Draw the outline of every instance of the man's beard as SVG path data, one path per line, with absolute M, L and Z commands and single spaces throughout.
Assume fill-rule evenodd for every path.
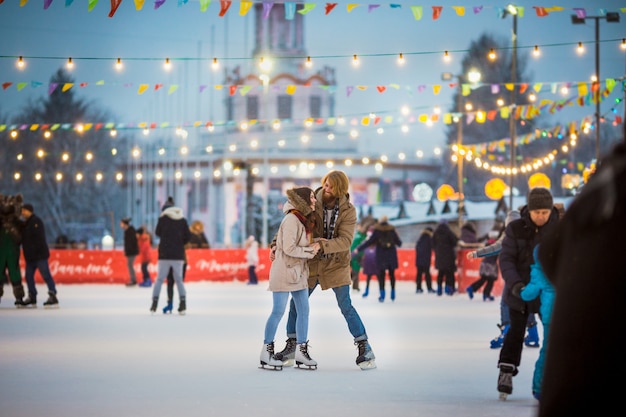
M 336 199 L 337 198 L 333 195 L 325 192 L 323 192 L 322 196 L 322 200 L 325 206 L 334 206 Z

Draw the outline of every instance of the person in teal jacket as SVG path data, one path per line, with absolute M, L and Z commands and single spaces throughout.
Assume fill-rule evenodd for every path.
M 548 336 L 553 307 L 556 293 L 554 287 L 546 276 L 538 259 L 538 252 L 539 244 L 533 249 L 534 264 L 531 265 L 530 280 L 528 284 L 522 289 L 520 295 L 523 300 L 530 301 L 538 297 L 540 298 L 540 304 L 539 313 L 543 328 L 543 335 L 544 341 L 540 349 L 539 356 L 535 364 L 532 387 L 533 396 L 538 400 L 540 399 L 540 392 L 548 340 Z

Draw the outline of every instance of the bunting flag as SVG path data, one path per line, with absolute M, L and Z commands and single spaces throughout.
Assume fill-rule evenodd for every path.
M 123 0 L 111 0 L 111 8 L 108 17 L 111 18 L 115 15 L 116 12 L 122 1 Z
M 332 11 L 337 5 L 337 3 L 326 3 L 325 8 L 325 15 L 329 15 Z
M 266 19 L 268 18 L 270 13 L 273 6 L 273 3 L 271 2 L 263 2 L 263 18 Z
M 220 17 L 224 17 L 230 7 L 232 3 L 232 1 L 228 1 L 222 0 L 220 2 L 220 10 L 219 15 Z
M 589 9 L 578 7 L 565 7 L 556 5 L 549 7 L 533 6 L 536 17 L 544 17 L 556 12 L 572 11 L 579 18 L 587 18 Z M 295 14 L 297 5 L 302 5 L 303 9 L 296 11 L 304 15 L 316 8 L 317 3 L 301 3 L 293 1 L 281 3 L 285 6 L 285 19 L 292 20 Z M 432 12 L 431 20 L 435 21 L 439 20 L 445 9 L 452 9 L 457 16 L 462 17 L 466 16 L 466 7 L 456 5 L 450 6 L 431 5 Z M 269 9 L 277 2 L 264 1 L 240 1 L 239 16 L 246 16 L 255 3 L 261 3 L 265 12 L 269 13 Z M 487 6 L 480 5 L 471 7 L 474 15 L 479 14 L 485 7 L 494 9 L 498 11 L 497 16 L 502 17 L 505 8 L 498 6 Z M 232 5 L 232 1 L 220 0 L 220 6 L 219 17 L 224 17 Z M 423 18 L 423 6 L 414 6 L 409 7 L 416 21 Z M 121 4 L 122 0 L 110 0 L 111 6 L 109 10 L 109 17 L 113 17 Z M 339 3 L 324 3 L 324 14 L 329 15 Z M 198 0 L 201 12 L 206 12 L 212 0 Z M 356 8 L 363 5 L 359 3 L 347 3 L 345 12 L 350 13 Z M 384 5 L 376 3 L 367 5 L 368 13 L 378 10 Z M 145 0 L 134 0 L 136 10 L 143 10 Z M 100 0 L 88 0 L 88 11 L 91 12 Z M 402 3 L 391 3 L 386 5 L 391 9 L 402 10 Z M 167 0 L 154 0 L 154 10 L 159 9 Z M 518 17 L 523 18 L 525 14 L 525 8 L 517 5 Z M 43 0 L 44 10 L 48 10 L 53 0 Z M 177 0 L 178 8 L 188 4 L 189 0 Z M 601 8 L 593 11 L 603 16 L 607 13 L 607 9 Z M 24 7 L 28 4 L 29 0 L 20 0 L 20 7 Z M 65 8 L 73 5 L 73 0 L 65 0 Z M 618 10 L 622 13 L 626 13 L 626 7 L 619 7 Z M 0 0 L 0 5 L 4 4 L 4 0 Z
M 415 19 L 416 20 L 421 20 L 423 16 L 423 10 L 422 6 L 410 6 L 412 12 Z
M 240 3 L 240 8 L 239 15 L 241 16 L 245 16 L 253 5 L 253 3 L 248 1 L 244 1 Z
M 441 6 L 432 6 L 433 13 L 432 16 L 432 20 L 435 21 L 439 19 L 441 15 L 443 7 Z

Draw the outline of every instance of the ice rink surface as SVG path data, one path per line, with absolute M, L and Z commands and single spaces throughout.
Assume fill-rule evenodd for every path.
M 0 303 L 0 415 L 5 417 L 36 416 L 65 417 L 196 417 L 370 416 L 469 417 L 535 417 L 538 405 L 531 395 L 531 380 L 538 349 L 524 348 L 519 375 L 513 379 L 514 393 L 505 401 L 499 400 L 496 388 L 498 370 L 496 366 L 499 350 L 489 349 L 489 341 L 498 334 L 499 302 L 483 302 L 480 293 L 471 302 L 465 294 L 438 297 L 433 294 L 415 294 L 415 283 L 398 281 L 396 301 L 378 302 L 378 283 L 372 282 L 368 299 L 353 291 L 353 302 L 366 327 L 379 368 L 363 372 L 355 364 L 357 351 L 331 290 L 321 291 L 319 286 L 310 298 L 309 352 L 319 365 L 316 372 L 285 367 L 282 372 L 258 369 L 265 322 L 272 307 L 266 281 L 251 287 L 242 282 L 187 282 L 187 316 L 161 314 L 166 295 L 163 288 L 157 315 L 149 314 L 151 289 L 113 285 L 58 285 L 59 310 L 47 310 L 41 305 L 47 297 L 45 286 L 38 286 L 39 308 L 15 310 L 10 287 L 5 287 L 5 294 Z M 286 314 L 276 336 L 276 350 L 283 349 L 285 338 Z

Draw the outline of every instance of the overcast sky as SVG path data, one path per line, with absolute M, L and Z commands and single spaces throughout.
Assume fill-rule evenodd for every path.
M 120 123 L 202 121 L 224 119 L 220 102 L 224 95 L 210 88 L 198 93 L 198 86 L 223 84 L 223 73 L 210 71 L 209 61 L 196 61 L 197 57 L 217 57 L 227 66 L 249 66 L 253 43 L 253 11 L 244 17 L 239 15 L 239 2 L 235 2 L 224 18 L 219 17 L 220 3 L 212 0 L 206 12 L 201 12 L 199 2 L 191 0 L 179 7 L 177 0 L 168 0 L 156 11 L 153 2 L 146 1 L 143 10 L 137 11 L 132 0 L 124 0 L 112 19 L 108 17 L 110 2 L 100 0 L 90 12 L 85 1 L 75 1 L 67 8 L 64 0 L 55 0 L 46 11 L 42 1 L 31 0 L 21 8 L 18 1 L 6 1 L 0 5 L 0 83 L 14 83 L 0 93 L 0 125 L 7 122 L 29 100 L 45 96 L 50 76 L 71 56 L 77 64 L 72 72 L 78 83 L 89 83 L 86 87 L 76 89 L 80 97 L 102 105 Z M 471 41 L 485 32 L 507 39 L 511 38 L 512 18 L 498 18 L 498 11 L 506 2 L 466 2 L 440 0 L 436 2 L 395 1 L 403 6 L 395 9 L 388 2 L 369 12 L 366 2 L 348 13 L 343 1 L 328 15 L 324 14 L 324 3 L 320 2 L 305 18 L 305 45 L 316 67 L 336 67 L 337 89 L 336 115 L 376 112 L 398 116 L 401 106 L 410 106 L 418 114 L 439 105 L 444 111 L 450 108 L 452 89 L 440 80 L 442 72 L 460 73 L 460 62 Z M 616 1 L 566 0 L 546 2 L 533 0 L 515 3 L 525 7 L 525 15 L 518 20 L 518 45 L 521 54 L 529 53 L 535 44 L 541 47 L 542 56 L 529 59 L 529 72 L 533 82 L 554 83 L 588 81 L 595 69 L 593 19 L 584 25 L 572 25 L 570 17 L 576 7 L 585 8 L 589 16 L 602 14 L 602 7 L 613 12 L 626 7 L 626 2 Z M 626 13 L 620 13 L 622 20 L 619 24 L 600 21 L 601 79 L 623 77 L 626 67 L 626 52 L 619 48 L 620 40 L 626 37 Z M 444 126 L 441 122 L 432 127 L 417 123 L 412 127 L 417 147 L 430 148 L 443 142 Z M 594 107 L 564 109 L 550 118 L 554 123 L 575 121 L 594 113 Z M 139 96 L 137 86 L 143 83 L 179 86 L 173 94 L 151 90 Z M 565 10 L 552 12 L 546 17 L 537 17 L 533 5 L 547 7 L 562 6 Z M 169 74 L 162 70 L 164 57 L 192 59 L 176 61 Z M 50 58 L 29 60 L 23 70 L 17 70 L 15 56 Z M 423 6 L 424 16 L 418 22 L 409 6 Z M 368 86 L 367 91 L 355 91 L 347 98 L 346 88 L 350 86 Z M 584 42 L 587 50 L 581 58 L 575 51 L 576 42 Z M 361 65 L 356 70 L 350 63 L 353 54 L 361 54 Z M 114 71 L 114 60 L 120 56 L 125 64 L 122 72 Z M 443 6 L 441 17 L 433 21 L 432 6 Z M 454 51 L 451 62 L 445 64 L 441 58 L 445 50 Z M 457 16 L 451 6 L 465 5 L 465 16 Z M 407 63 L 398 68 L 396 54 L 402 51 Z M 400 89 L 389 88 L 382 94 L 376 91 L 376 86 L 388 86 L 398 84 Z M 432 94 L 434 84 L 443 84 L 440 95 Z M 602 112 L 610 111 L 613 101 L 603 103 Z M 20 92 L 15 86 L 20 82 L 29 83 Z M 545 98 L 557 101 L 558 96 L 546 93 Z M 478 15 L 473 12 L 473 6 L 483 6 Z M 428 86 L 419 92 L 418 86 Z

